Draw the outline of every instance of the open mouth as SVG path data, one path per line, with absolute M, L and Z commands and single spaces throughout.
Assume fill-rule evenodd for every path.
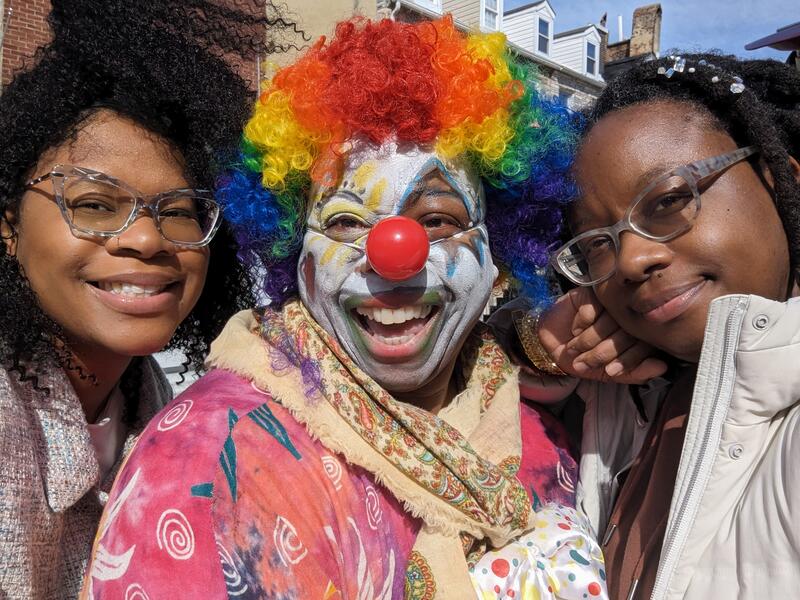
M 399 346 L 412 340 L 423 331 L 438 311 L 438 306 L 428 305 L 416 305 L 397 308 L 383 308 L 361 307 L 355 309 L 358 321 L 366 333 L 382 344 L 393 346 Z
M 129 281 L 109 280 L 97 281 L 85 280 L 86 284 L 95 297 L 108 307 L 118 312 L 134 315 L 149 315 L 160 314 L 174 309 L 181 297 L 181 282 L 168 280 L 161 282 L 153 281 L 133 283 Z
M 423 302 L 402 306 L 358 306 L 350 311 L 355 328 L 371 354 L 380 360 L 388 362 L 398 362 L 422 353 L 440 319 L 441 305 Z

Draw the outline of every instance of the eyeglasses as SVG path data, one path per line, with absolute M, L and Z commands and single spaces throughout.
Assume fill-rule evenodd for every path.
M 210 191 L 185 188 L 171 190 L 151 196 L 145 196 L 123 182 L 100 172 L 86 168 L 66 165 L 55 165 L 52 171 L 27 182 L 25 186 L 30 187 L 49 179 L 52 184 L 55 201 L 74 235 L 82 234 L 106 238 L 119 235 L 132 225 L 142 209 L 149 212 L 163 238 L 177 245 L 191 247 L 205 246 L 211 241 L 221 223 L 219 206 L 214 200 Z
M 554 253 L 551 261 L 556 270 L 578 286 L 590 286 L 598 284 L 611 277 L 616 270 L 620 244 L 620 233 L 630 231 L 646 239 L 658 242 L 664 242 L 674 239 L 691 228 L 701 207 L 701 193 L 713 182 L 716 175 L 758 152 L 757 147 L 749 146 L 718 156 L 702 160 L 677 168 L 647 185 L 632 201 L 623 219 L 611 226 L 590 230 L 573 238 Z

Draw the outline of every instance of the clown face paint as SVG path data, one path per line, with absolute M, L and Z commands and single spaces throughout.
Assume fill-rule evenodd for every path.
M 485 203 L 479 178 L 464 161 L 445 161 L 415 146 L 399 147 L 392 141 L 380 147 L 357 141 L 344 159 L 341 178 L 336 185 L 313 190 L 298 273 L 300 297 L 315 319 L 335 338 L 362 369 L 390 392 L 406 392 L 421 388 L 453 361 L 488 301 L 497 271 L 490 254 L 484 221 Z M 372 270 L 363 251 L 370 227 L 384 217 L 402 215 L 421 223 L 432 242 L 424 269 L 406 281 L 394 282 L 383 279 Z

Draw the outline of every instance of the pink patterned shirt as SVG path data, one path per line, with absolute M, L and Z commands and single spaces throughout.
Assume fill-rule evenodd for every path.
M 425 577 L 424 572 L 407 571 L 408 561 L 420 524 L 368 471 L 352 466 L 313 438 L 276 399 L 239 376 L 223 370 L 213 370 L 166 407 L 145 430 L 117 480 L 100 527 L 84 596 L 136 600 L 167 598 L 403 598 L 407 577 Z M 557 423 L 547 414 L 521 404 L 523 451 L 519 476 L 535 507 L 551 501 L 574 507 L 574 483 L 577 479 L 576 466 Z

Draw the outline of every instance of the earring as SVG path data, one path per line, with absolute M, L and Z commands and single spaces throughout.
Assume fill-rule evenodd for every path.
M 482 318 L 484 319 L 490 315 L 494 310 L 507 296 L 511 287 L 511 282 L 507 273 L 497 271 L 498 273 L 494 281 L 490 297 L 482 314 Z

